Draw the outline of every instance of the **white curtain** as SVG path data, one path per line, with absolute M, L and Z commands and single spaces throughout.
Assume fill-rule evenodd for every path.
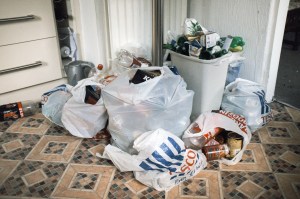
M 147 57 L 151 59 L 152 39 L 152 0 L 108 0 L 108 13 L 110 37 L 111 58 L 114 58 L 116 56 L 116 52 L 124 45 L 129 43 L 133 43 L 142 45 L 145 49 L 147 53 Z M 182 33 L 182 25 L 187 15 L 187 0 L 164 0 L 164 39 L 166 38 L 166 34 L 168 30 L 178 33 Z
M 181 34 L 183 31 L 183 24 L 187 16 L 187 0 L 164 0 L 164 42 L 166 42 L 166 35 L 169 30 L 177 34 Z
M 129 43 L 142 45 L 145 49 L 149 58 L 151 58 L 152 32 L 152 0 L 108 0 L 108 8 L 109 30 L 110 40 L 111 54 L 111 58 L 116 58 L 116 52 L 123 46 Z
M 138 44 L 144 47 L 147 58 L 151 59 L 152 45 L 152 0 L 83 0 L 70 0 L 74 1 L 73 5 L 79 4 L 79 12 L 77 22 L 78 26 L 77 31 L 79 31 L 80 37 L 80 41 L 82 52 L 82 58 L 96 63 L 107 63 L 116 57 L 116 54 L 121 47 L 128 44 Z M 182 25 L 187 15 L 187 0 L 164 0 L 164 39 L 168 30 L 171 30 L 177 33 L 182 33 Z

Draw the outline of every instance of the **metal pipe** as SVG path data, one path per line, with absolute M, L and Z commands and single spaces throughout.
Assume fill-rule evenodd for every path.
M 162 66 L 163 64 L 163 13 L 164 15 L 163 10 L 164 6 L 163 5 L 163 0 L 152 0 L 152 61 L 154 66 Z

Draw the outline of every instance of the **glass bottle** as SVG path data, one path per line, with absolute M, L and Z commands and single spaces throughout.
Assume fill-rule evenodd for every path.
M 3 105 L 0 106 L 0 121 L 4 121 L 12 119 L 16 119 L 33 115 L 36 113 L 37 113 L 39 106 L 38 108 L 38 103 L 35 102 L 30 100 L 26 100 L 28 101 L 17 102 Z
M 141 67 L 142 63 L 131 53 L 128 51 L 124 49 L 121 49 L 119 53 L 118 54 L 117 59 L 119 64 L 124 67 L 129 68 L 137 68 Z
M 207 161 L 218 160 L 225 157 L 229 154 L 229 147 L 225 144 L 221 145 L 217 145 L 205 146 L 202 148 L 202 152 L 203 152 L 207 159 Z

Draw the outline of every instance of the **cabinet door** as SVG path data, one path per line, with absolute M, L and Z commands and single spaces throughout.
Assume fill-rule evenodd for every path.
M 0 89 L 0 93 L 3 93 L 19 89 L 57 79 L 62 78 L 62 74 L 61 65 L 60 55 L 58 50 L 58 43 L 56 37 L 52 38 L 21 43 L 13 45 L 9 45 L 0 47 Z
M 53 9 L 52 0 L 0 0 L 0 46 L 10 44 L 51 37 L 56 36 L 56 29 Z

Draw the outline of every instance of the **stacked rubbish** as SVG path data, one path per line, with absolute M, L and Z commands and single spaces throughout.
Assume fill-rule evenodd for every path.
M 182 138 L 184 142 L 186 147 L 196 150 L 201 150 L 207 158 L 207 161 L 220 160 L 218 161 L 227 165 L 233 165 L 239 162 L 242 158 L 243 153 L 250 141 L 252 136 L 250 131 L 247 125 L 246 120 L 243 116 L 226 111 L 222 110 L 207 112 L 200 115 L 188 128 L 185 132 Z
M 194 120 L 190 121 L 193 105 L 195 92 L 187 89 L 187 83 L 173 66 L 165 66 L 161 67 L 153 66 L 148 59 L 127 49 L 121 49 L 114 61 L 114 65 L 110 70 L 103 72 L 103 66 L 99 66 L 91 71 L 89 77 L 81 80 L 74 86 L 66 84 L 57 87 L 43 94 L 42 99 L 42 113 L 50 120 L 56 124 L 65 128 L 74 136 L 85 138 L 110 138 L 110 144 L 106 146 L 104 152 L 95 154 L 100 158 L 110 159 L 121 172 L 133 171 L 136 179 L 142 183 L 153 188 L 166 191 L 197 174 L 206 167 L 208 161 L 216 161 L 228 165 L 237 164 L 242 158 L 244 152 L 251 139 L 252 132 L 266 124 L 271 119 L 270 110 L 264 99 L 264 91 L 259 85 L 249 81 L 242 81 L 238 79 L 227 86 L 224 93 L 221 110 L 214 110 L 203 112 Z M 201 59 L 213 59 L 224 55 L 230 51 L 240 50 L 244 44 L 241 38 L 233 37 L 220 38 L 219 34 L 208 31 L 192 19 L 187 19 L 186 24 L 186 33 L 177 39 L 172 40 L 168 48 L 185 55 L 197 57 Z M 238 47 L 232 44 L 233 40 L 238 40 Z M 264 114 L 260 112 L 264 107 Z
M 135 139 L 142 134 L 148 131 L 152 131 L 161 128 L 170 132 L 179 137 L 181 137 L 184 131 L 190 123 L 190 116 L 192 109 L 192 105 L 194 92 L 186 89 L 186 84 L 181 76 L 175 74 L 167 67 L 149 67 L 129 70 L 123 73 L 103 89 L 102 96 L 109 115 L 109 120 L 108 129 L 112 136 L 113 144 L 123 150 L 130 153 L 134 153 L 132 146 Z
M 110 145 L 106 146 L 103 154 L 97 154 L 98 157 L 103 158 L 110 159 L 119 170 L 123 172 L 128 171 L 133 171 L 136 179 L 143 183 L 160 191 L 164 190 L 166 191 L 186 180 L 193 177 L 207 166 L 207 161 L 218 161 L 227 165 L 233 165 L 239 162 L 242 158 L 243 153 L 250 141 L 251 137 L 251 133 L 247 125 L 244 117 L 230 112 L 220 110 L 215 112 L 210 112 L 202 114 L 186 129 L 182 137 L 175 134 L 171 131 L 167 131 L 161 128 L 152 131 L 148 131 L 141 134 L 133 141 L 132 147 L 137 153 L 131 154 L 126 152 L 118 147 Z M 125 122 L 122 126 L 126 126 Z
M 245 44 L 242 37 L 238 36 L 233 36 L 229 35 L 226 37 L 221 37 L 217 32 L 209 31 L 201 25 L 199 24 L 197 20 L 192 18 L 185 19 L 184 28 L 184 33 L 177 35 L 169 31 L 167 35 L 167 44 L 164 44 L 164 49 L 168 49 L 183 55 L 190 56 L 205 60 L 209 60 L 219 58 L 227 54 L 229 51 L 234 52 L 239 52 L 243 51 L 243 47 Z
M 57 125 L 65 128 L 73 135 L 78 137 L 87 138 L 91 138 L 95 137 L 99 133 L 107 133 L 101 131 L 106 129 L 105 128 L 107 124 L 108 115 L 101 96 L 101 90 L 105 85 L 101 83 L 96 82 L 93 77 L 79 81 L 73 88 L 71 85 L 65 84 L 59 86 L 47 92 L 42 95 L 42 112 L 44 116 Z

